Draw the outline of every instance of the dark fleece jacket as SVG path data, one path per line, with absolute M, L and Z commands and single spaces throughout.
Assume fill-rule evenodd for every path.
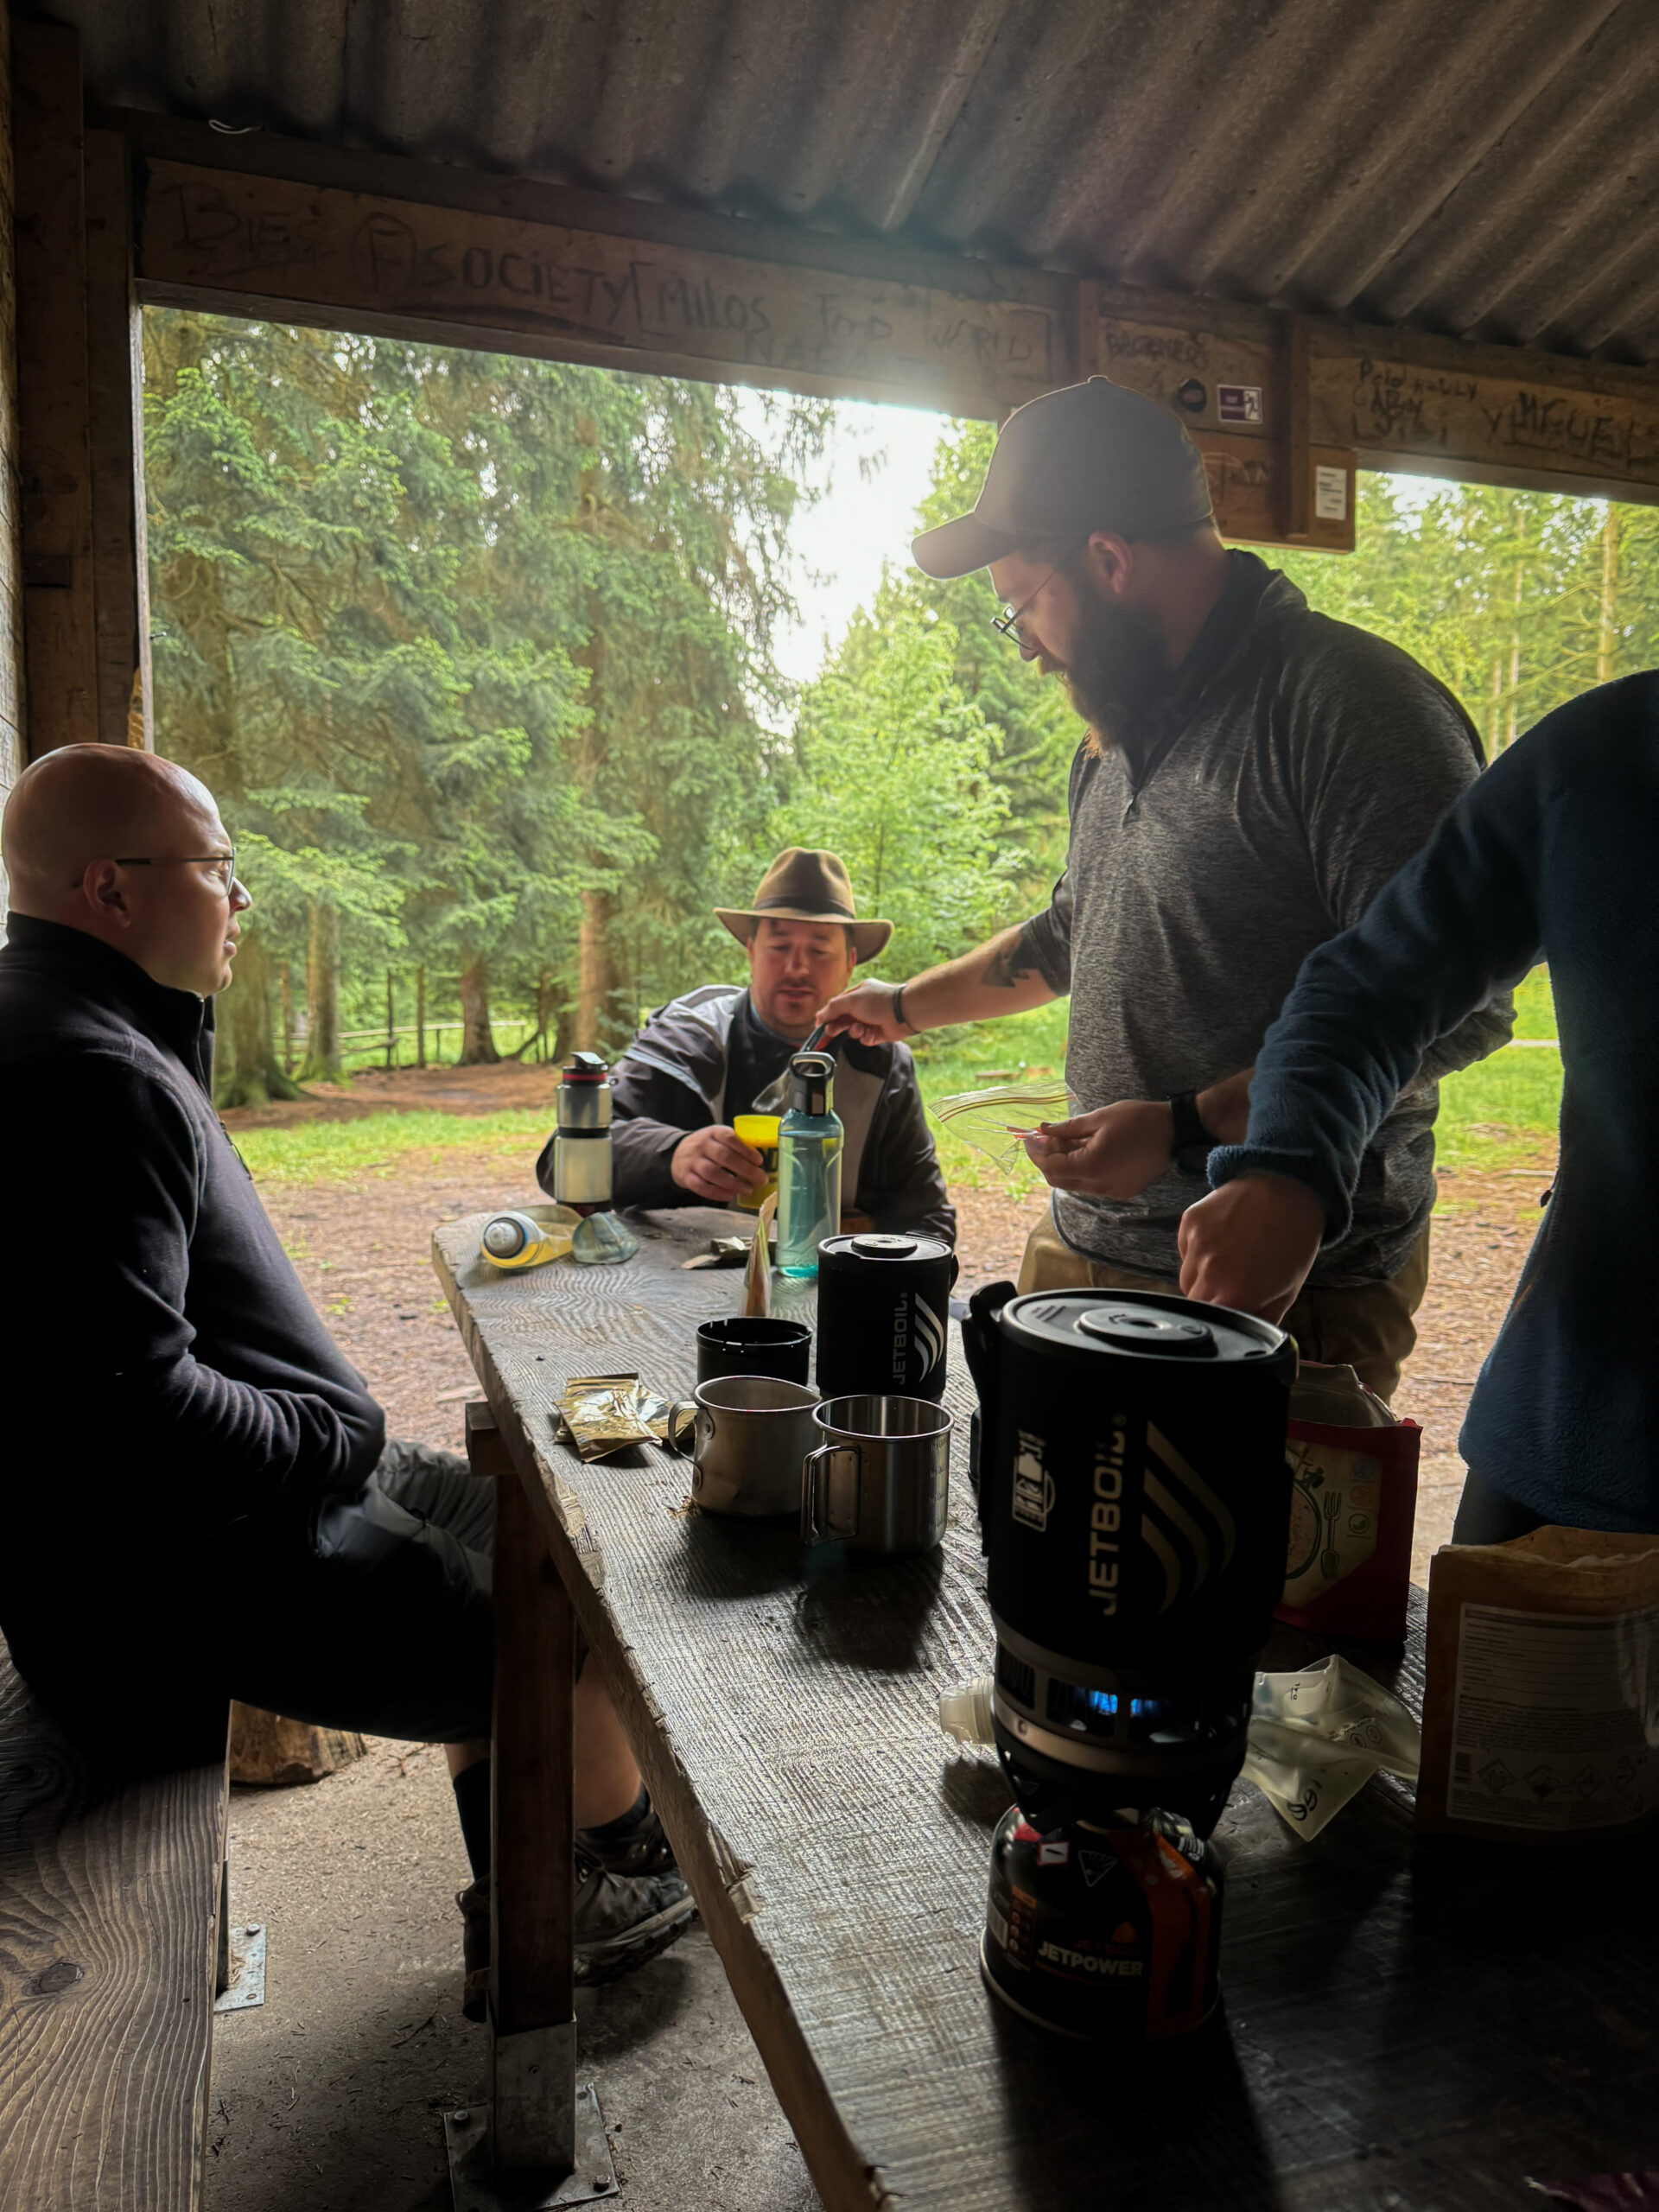
M 1459 1442 L 1464 1459 L 1486 1483 L 1550 1522 L 1605 1530 L 1659 1532 L 1659 1367 L 1653 1348 L 1653 1268 L 1659 1242 L 1659 1179 L 1654 1173 L 1654 1100 L 1659 1093 L 1659 910 L 1651 873 L 1659 821 L 1659 674 L 1646 672 L 1599 689 L 1554 711 L 1501 755 L 1452 808 L 1422 852 L 1394 877 L 1357 924 L 1311 954 L 1255 1064 L 1246 1142 L 1211 1154 L 1211 1182 L 1263 1171 L 1303 1181 L 1325 1204 L 1329 1241 L 1344 1236 L 1366 1147 L 1434 1046 L 1543 959 L 1548 961 L 1565 1075 L 1554 1188 L 1502 1329 L 1481 1370 Z
M 17 1657 L 88 1628 L 94 1603 L 131 1612 L 140 1588 L 158 1596 L 157 1561 L 188 1588 L 190 1549 L 240 1520 L 361 1490 L 384 1445 L 384 1415 L 316 1316 L 211 1101 L 212 1005 L 157 984 L 126 957 L 72 929 L 14 914 L 0 958 L 0 1154 L 9 1162 L 9 1250 L 0 1300 L 4 1540 L 0 1544 L 0 1621 Z M 200 1592 L 203 1622 L 226 1592 Z

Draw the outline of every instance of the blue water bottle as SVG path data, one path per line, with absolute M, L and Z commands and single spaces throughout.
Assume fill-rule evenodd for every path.
M 811 1280 L 818 1272 L 818 1246 L 823 1239 L 839 1233 L 843 1128 L 832 1107 L 834 1058 L 827 1052 L 801 1052 L 791 1059 L 790 1106 L 780 1125 L 779 1138 L 779 1268 L 785 1277 Z

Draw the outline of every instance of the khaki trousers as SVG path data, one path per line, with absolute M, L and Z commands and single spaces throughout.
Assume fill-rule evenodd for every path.
M 1311 1362 L 1351 1364 L 1365 1384 L 1386 1402 L 1390 1402 L 1416 1338 L 1413 1318 L 1424 1296 L 1428 1276 L 1430 1232 L 1427 1227 L 1393 1278 L 1352 1287 L 1304 1288 L 1282 1320 L 1304 1357 Z M 1030 1232 L 1017 1283 L 1020 1292 L 1079 1287 L 1174 1293 L 1179 1287 L 1175 1281 L 1116 1269 L 1075 1252 L 1064 1242 L 1047 1211 Z

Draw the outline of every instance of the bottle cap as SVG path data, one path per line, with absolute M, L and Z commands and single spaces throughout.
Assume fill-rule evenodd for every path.
M 575 1052 L 562 1071 L 564 1081 L 596 1083 L 604 1080 L 608 1072 L 608 1064 L 602 1056 L 585 1050 Z
M 798 1053 L 791 1058 L 790 1110 L 805 1115 L 823 1116 L 831 1110 L 835 1061 L 831 1054 L 816 1052 Z

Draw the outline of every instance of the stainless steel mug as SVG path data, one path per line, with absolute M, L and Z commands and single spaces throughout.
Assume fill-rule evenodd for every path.
M 704 1322 L 697 1331 L 697 1378 L 699 1384 L 728 1374 L 766 1375 L 804 1385 L 809 1382 L 812 1334 L 805 1325 L 781 1318 L 734 1317 Z
M 801 1537 L 808 1544 L 840 1540 L 865 1551 L 891 1554 L 925 1552 L 941 1542 L 947 1516 L 950 1414 L 931 1402 L 893 1395 L 863 1395 L 823 1401 L 811 1416 L 825 1441 L 805 1459 L 801 1494 Z
M 819 1396 L 811 1386 L 766 1376 L 734 1375 L 715 1376 L 696 1389 L 692 1440 L 694 1502 L 708 1511 L 755 1517 L 797 1513 L 800 1510 L 804 1461 L 816 1438 L 811 1417 Z M 671 1435 L 678 1436 L 681 1425 L 671 1420 Z

